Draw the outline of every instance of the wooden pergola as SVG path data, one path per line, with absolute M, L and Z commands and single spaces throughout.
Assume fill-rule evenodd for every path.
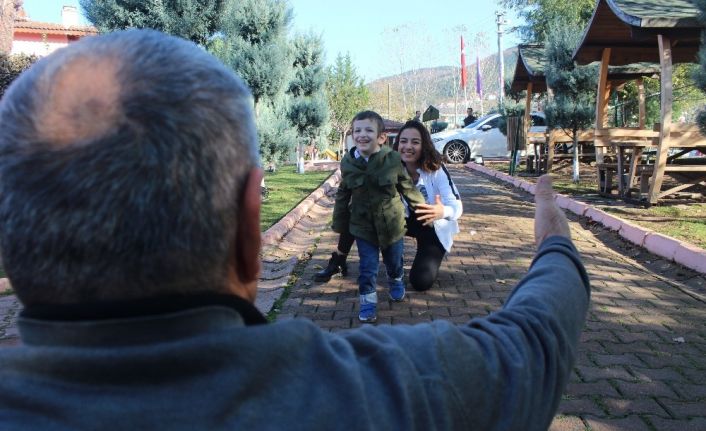
M 597 93 L 595 141 L 598 149 L 601 145 L 617 147 L 620 155 L 625 148 L 633 150 L 627 185 L 627 192 L 637 173 L 641 172 L 641 191 L 647 195 L 645 200 L 652 205 L 665 196 L 699 184 L 706 184 L 706 164 L 689 164 L 689 160 L 678 158 L 695 148 L 706 148 L 706 142 L 694 126 L 672 124 L 672 68 L 674 63 L 697 62 L 702 26 L 698 20 L 699 9 L 690 0 L 598 0 L 592 17 L 574 54 L 575 61 L 579 64 L 587 64 L 600 60 L 600 72 Z M 657 130 L 644 130 L 644 117 L 641 121 L 641 130 L 612 128 L 607 128 L 607 110 L 611 86 L 608 66 L 633 64 L 638 62 L 660 63 L 661 100 L 660 124 Z M 654 166 L 638 166 L 642 149 L 656 143 L 657 149 Z M 665 171 L 682 183 L 668 190 L 661 191 Z M 622 179 L 622 171 L 617 174 Z
M 545 136 L 533 136 L 529 133 L 530 115 L 530 108 L 533 92 L 542 93 L 547 91 L 546 81 L 544 77 L 544 49 L 543 45 L 535 44 L 520 44 L 518 47 L 518 55 L 513 80 L 511 86 L 511 91 L 526 91 L 526 97 L 524 115 L 524 125 L 525 131 L 524 135 L 525 143 L 525 148 L 528 148 L 530 142 L 539 139 L 547 140 Z M 549 161 L 549 167 L 552 161 Z
M 544 46 L 540 44 L 520 44 L 518 48 L 518 54 L 514 77 L 511 86 L 511 90 L 517 92 L 526 91 L 525 112 L 525 125 L 529 122 L 531 98 L 536 93 L 543 93 L 549 91 L 544 73 L 545 61 Z M 640 124 L 644 129 L 645 117 L 645 104 L 644 87 L 641 80 L 645 76 L 651 76 L 659 73 L 659 66 L 654 63 L 639 63 L 617 66 L 608 67 L 607 81 L 615 88 L 627 81 L 637 80 L 639 93 L 638 98 L 640 117 Z M 568 135 L 562 130 L 552 130 L 545 139 L 548 144 L 547 151 L 547 170 L 551 169 L 552 162 L 554 155 L 554 143 L 573 142 L 573 137 Z M 594 141 L 594 130 L 580 131 L 579 138 L 580 142 Z M 526 133 L 526 148 L 532 139 L 536 140 L 539 138 Z

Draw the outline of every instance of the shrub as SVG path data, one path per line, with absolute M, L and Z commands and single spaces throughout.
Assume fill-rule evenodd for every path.
M 24 54 L 18 54 L 10 55 L 0 52 L 0 98 L 2 96 L 13 80 L 39 59 L 35 56 L 31 56 Z

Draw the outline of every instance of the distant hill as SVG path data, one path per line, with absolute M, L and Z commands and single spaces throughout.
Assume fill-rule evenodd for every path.
M 394 120 L 403 121 L 411 118 L 417 109 L 423 111 L 431 104 L 441 111 L 443 118 L 453 116 L 455 102 L 457 102 L 458 113 L 465 117 L 464 95 L 460 87 L 460 65 L 458 66 L 442 66 L 412 70 L 396 75 L 380 78 L 367 84 L 371 97 L 371 108 Z M 496 53 L 480 59 L 481 79 L 483 94 L 484 112 L 496 105 L 498 81 L 498 57 Z M 468 104 L 476 111 L 480 111 L 481 102 L 475 92 L 476 86 L 476 64 L 475 57 L 466 57 L 467 83 L 466 87 Z M 517 57 L 517 46 L 504 50 L 505 79 L 511 78 L 514 73 Z M 390 93 L 390 106 L 388 115 L 388 84 Z

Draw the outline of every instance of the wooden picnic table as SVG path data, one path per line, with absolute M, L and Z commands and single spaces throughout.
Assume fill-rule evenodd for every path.
M 602 193 L 610 193 L 611 176 L 614 171 L 618 180 L 618 192 L 620 197 L 626 199 L 631 198 L 631 189 L 640 178 L 640 199 L 652 204 L 656 203 L 656 199 L 685 189 L 697 184 L 706 184 L 706 158 L 684 158 L 682 157 L 694 149 L 706 150 L 706 139 L 702 136 L 695 125 L 681 124 L 672 124 L 668 138 L 661 136 L 660 125 L 656 124 L 653 130 L 634 128 L 606 128 L 596 129 L 596 147 L 609 147 L 615 150 L 616 164 L 597 163 Z M 669 173 L 679 184 L 665 191 L 660 190 L 665 173 Z M 642 157 L 647 148 L 655 148 L 655 160 L 651 163 L 643 163 Z

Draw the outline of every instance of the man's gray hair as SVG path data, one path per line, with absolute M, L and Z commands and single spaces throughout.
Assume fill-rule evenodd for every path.
M 19 298 L 26 304 L 52 304 L 142 298 L 164 294 L 223 291 L 231 257 L 229 253 L 236 234 L 236 219 L 245 180 L 251 169 L 259 164 L 251 95 L 242 81 L 204 50 L 187 41 L 148 30 L 131 30 L 86 38 L 39 61 L 14 82 L 0 103 L 0 242 L 4 267 Z M 109 91 L 91 93 L 104 82 L 85 82 L 85 91 L 68 95 L 85 103 L 76 104 L 74 116 L 56 114 L 56 106 L 66 105 L 63 84 L 79 67 L 99 67 L 92 73 L 116 84 L 112 97 Z

